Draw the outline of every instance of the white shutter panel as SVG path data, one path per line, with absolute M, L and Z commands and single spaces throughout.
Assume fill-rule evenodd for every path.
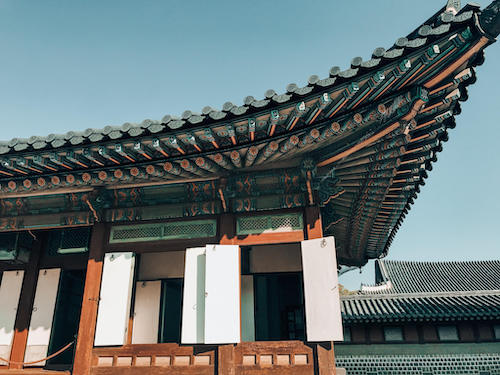
M 23 281 L 24 271 L 4 271 L 2 277 L 0 287 L 0 357 L 7 359 L 10 357 L 13 336 L 16 316 Z M 6 363 L 0 360 L 0 365 L 6 365 Z
M 48 353 L 48 347 L 50 339 L 53 320 L 61 270 L 59 269 L 41 269 L 39 274 L 36 288 L 32 314 L 28 333 L 27 344 L 24 361 L 27 362 L 36 361 L 46 357 Z M 34 366 L 43 366 L 45 361 L 31 365 Z
M 150 281 L 146 282 L 136 282 L 135 296 L 134 315 L 132 337 L 132 344 L 154 344 L 158 342 L 158 335 L 159 319 L 161 292 L 161 281 Z
M 308 341 L 343 341 L 343 335 L 338 284 L 336 256 L 334 238 L 331 237 L 302 241 L 301 245 L 302 249 L 302 258 L 304 282 L 305 306 L 307 338 Z
M 205 253 L 205 247 L 200 248 L 191 248 L 186 250 L 185 259 L 184 287 L 183 296 L 182 326 L 181 341 L 184 344 L 204 344 L 205 316 L 205 264 L 206 260 Z
M 254 294 L 253 275 L 242 275 L 241 278 L 242 285 L 241 286 L 241 306 L 242 310 L 241 314 L 242 334 L 242 342 L 251 342 L 255 341 L 255 327 L 254 304 Z
M 95 338 L 94 342 L 95 346 L 107 346 L 124 345 L 125 343 L 130 313 L 130 308 L 135 259 L 134 253 L 128 252 L 122 253 L 111 253 L 105 254 L 102 277 Z
M 207 245 L 206 250 L 206 265 L 205 288 L 206 292 L 205 305 L 205 344 L 239 343 L 241 339 L 240 288 L 240 253 L 238 245 Z

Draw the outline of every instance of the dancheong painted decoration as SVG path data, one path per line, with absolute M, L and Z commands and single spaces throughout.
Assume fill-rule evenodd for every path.
M 310 76 L 307 86 L 288 85 L 285 92 L 266 91 L 263 98 L 246 97 L 241 105 L 226 102 L 220 110 L 205 106 L 199 113 L 188 110 L 181 115 L 114 126 L 0 142 L 0 371 L 70 371 L 75 375 L 164 374 L 278 374 L 303 375 L 344 373 L 335 367 L 333 341 L 343 341 L 342 310 L 346 321 L 365 317 L 345 309 L 372 303 L 375 297 L 349 297 L 340 302 L 337 271 L 342 265 L 358 267 L 385 255 L 417 196 L 461 111 L 460 103 L 468 98 L 467 87 L 476 81 L 476 68 L 484 62 L 484 51 L 500 33 L 500 0 L 495 0 L 486 8 L 451 0 L 408 36 L 399 38 L 388 48 L 376 47 L 370 59 L 353 58 L 348 70 L 332 67 L 327 77 Z M 353 327 L 353 343 L 364 328 Z M 341 358 L 345 367 L 357 365 Z

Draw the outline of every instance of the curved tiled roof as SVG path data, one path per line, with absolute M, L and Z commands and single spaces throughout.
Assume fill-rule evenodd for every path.
M 487 294 L 473 293 L 458 295 L 447 294 L 437 295 L 403 296 L 362 296 L 358 295 L 342 297 L 342 312 L 344 321 L 348 323 L 367 321 L 421 321 L 436 320 L 440 321 L 449 320 L 469 320 L 500 319 L 500 290 L 495 293 Z
M 92 144 L 104 141 L 117 141 L 147 135 L 154 135 L 184 131 L 219 122 L 229 121 L 242 116 L 251 116 L 264 110 L 269 110 L 298 100 L 315 93 L 320 93 L 327 89 L 360 78 L 370 71 L 374 72 L 381 66 L 396 61 L 404 55 L 409 53 L 450 32 L 452 28 L 470 21 L 478 7 L 470 5 L 455 16 L 450 13 L 443 13 L 444 7 L 430 19 L 437 25 L 424 24 L 406 37 L 398 38 L 393 46 L 387 50 L 382 47 L 376 48 L 369 60 L 363 61 L 363 57 L 354 57 L 349 68 L 343 71 L 337 66 L 332 67 L 329 72 L 329 76 L 322 79 L 316 75 L 309 77 L 307 86 L 301 88 L 294 83 L 287 85 L 286 92 L 279 94 L 273 89 L 266 90 L 264 98 L 257 99 L 252 96 L 245 97 L 242 105 L 237 105 L 227 101 L 221 109 L 215 109 L 209 106 L 204 107 L 200 113 L 189 110 L 184 111 L 181 116 L 166 115 L 160 120 L 147 119 L 139 124 L 127 122 L 120 126 L 107 126 L 101 129 L 90 128 L 83 131 L 70 131 L 65 134 L 51 134 L 47 136 L 33 136 L 29 138 L 15 138 L 8 141 L 0 141 L 0 155 L 45 150 L 52 150 L 67 147 Z M 437 16 L 440 22 L 435 22 Z
M 363 287 L 362 292 L 367 293 L 381 294 L 392 293 L 429 293 L 450 292 L 500 290 L 500 260 L 482 261 L 429 262 L 385 260 L 378 260 L 376 265 L 378 269 L 376 282 L 381 286 L 373 288 Z M 382 288 L 388 281 L 392 284 L 390 288 Z
M 383 321 L 427 321 L 500 319 L 500 261 L 423 262 L 378 260 L 375 265 L 376 269 L 376 277 L 378 284 L 374 286 L 362 286 L 361 291 L 357 294 L 342 297 L 342 310 L 344 321 L 349 323 Z

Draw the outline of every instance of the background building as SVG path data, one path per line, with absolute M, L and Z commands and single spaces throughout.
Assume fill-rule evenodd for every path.
M 388 261 L 380 260 L 375 262 L 376 272 L 376 286 L 364 285 L 359 293 L 341 297 L 344 326 L 344 342 L 336 346 L 336 360 L 338 365 L 346 368 L 349 374 L 493 374 L 500 374 L 500 261 L 427 262 Z

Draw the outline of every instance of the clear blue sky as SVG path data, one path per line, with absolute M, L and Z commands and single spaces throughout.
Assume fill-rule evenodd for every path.
M 338 65 L 346 69 L 352 58 L 359 55 L 366 59 L 377 46 L 390 47 L 397 38 L 406 35 L 445 4 L 445 0 L 410 1 L 406 0 L 296 1 L 214 1 L 46 0 L 42 1 L 0 0 L 0 45 L 1 51 L 0 88 L 0 139 L 41 135 L 141 121 L 146 118 L 160 119 L 166 114 L 180 114 L 187 109 L 199 112 L 204 105 L 219 107 L 227 100 L 240 104 L 247 94 L 260 98 L 269 87 L 282 93 L 289 82 L 304 85 L 311 74 L 327 77 L 330 66 Z M 434 260 L 498 259 L 500 251 L 499 189 L 500 183 L 500 121 L 498 117 L 500 77 L 500 46 L 495 44 L 487 49 L 485 64 L 478 68 L 478 82 L 469 89 L 470 100 L 462 105 L 463 110 L 435 166 L 391 248 L 389 259 Z M 372 282 L 373 264 L 362 273 L 352 272 L 341 278 L 349 288 L 357 288 L 361 282 Z M 482 0 L 483 8 L 490 1 Z

